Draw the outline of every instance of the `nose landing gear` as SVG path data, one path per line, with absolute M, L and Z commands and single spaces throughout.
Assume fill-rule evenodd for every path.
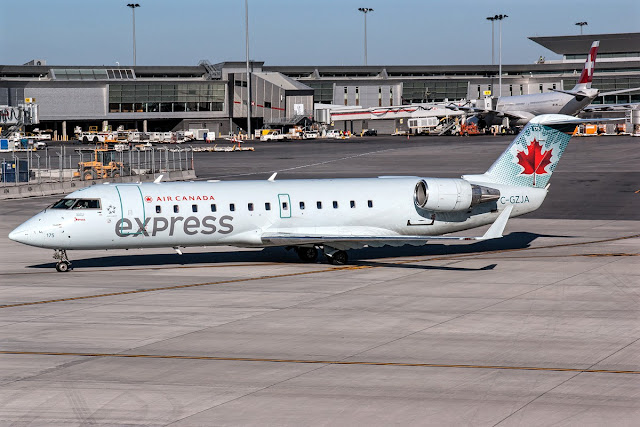
M 56 267 L 57 272 L 67 272 L 71 267 L 71 263 L 67 256 L 66 250 L 55 250 L 54 253 L 53 258 L 57 260 Z

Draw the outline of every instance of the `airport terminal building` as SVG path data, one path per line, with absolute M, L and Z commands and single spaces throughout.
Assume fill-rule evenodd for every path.
M 479 99 L 489 92 L 495 97 L 546 92 L 555 89 L 570 89 L 577 82 L 590 46 L 594 40 L 601 40 L 592 87 L 605 91 L 640 87 L 640 33 L 545 37 L 530 37 L 533 41 L 562 56 L 561 60 L 548 61 L 543 58 L 533 58 L 531 64 L 503 65 L 502 87 L 498 87 L 498 65 L 386 66 L 266 66 L 261 62 L 251 62 L 252 127 L 292 124 L 303 118 L 313 118 L 315 104 L 322 104 L 368 108 L 398 106 L 415 103 L 451 101 L 463 99 Z M 246 129 L 247 108 L 246 101 L 247 82 L 244 62 L 226 62 L 213 65 L 205 61 L 195 66 L 138 66 L 134 67 L 90 66 L 48 66 L 33 60 L 29 64 L 0 66 L 0 105 L 16 105 L 31 97 L 39 106 L 40 127 L 53 129 L 59 135 L 71 135 L 75 126 L 122 125 L 129 129 L 160 131 L 205 128 L 222 134 Z M 596 98 L 595 103 L 619 103 L 640 102 L 640 93 L 626 93 Z M 375 126 L 381 133 L 389 133 L 402 125 L 392 120 L 377 122 Z M 354 132 L 371 126 L 365 120 L 349 124 Z

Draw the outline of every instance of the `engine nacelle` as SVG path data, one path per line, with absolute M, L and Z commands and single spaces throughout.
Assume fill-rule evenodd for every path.
M 421 179 L 416 185 L 414 191 L 414 202 L 417 208 L 438 212 L 463 211 L 479 204 L 498 200 L 500 196 L 499 190 L 470 183 L 464 179 L 446 178 L 434 178 L 432 179 Z

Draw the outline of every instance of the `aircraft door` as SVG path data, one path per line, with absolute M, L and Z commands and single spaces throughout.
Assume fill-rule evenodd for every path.
M 117 185 L 116 188 L 119 196 L 122 221 L 120 223 L 121 235 L 135 235 L 144 233 L 143 229 L 146 222 L 146 213 L 141 188 L 137 185 Z
M 279 203 L 280 217 L 283 218 L 291 218 L 291 207 L 290 196 L 287 194 L 278 194 Z

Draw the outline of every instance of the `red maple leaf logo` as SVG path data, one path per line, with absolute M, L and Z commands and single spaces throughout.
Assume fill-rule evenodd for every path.
M 150 196 L 146 196 L 144 199 L 147 203 L 151 203 L 153 200 L 154 199 Z
M 527 147 L 528 155 L 523 151 L 517 152 L 518 164 L 524 168 L 520 175 L 529 175 L 536 174 L 541 175 L 549 173 L 545 168 L 551 163 L 552 149 L 542 153 L 542 147 L 534 137 Z

